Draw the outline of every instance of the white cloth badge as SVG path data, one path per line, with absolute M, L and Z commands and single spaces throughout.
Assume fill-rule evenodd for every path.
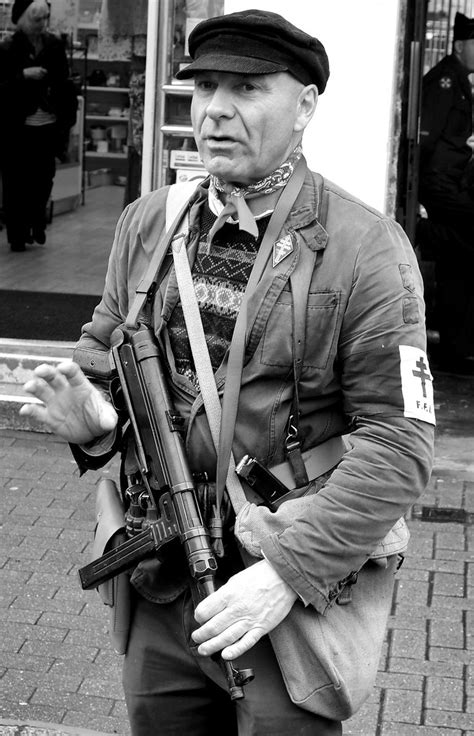
M 399 345 L 400 359 L 401 389 L 404 401 L 404 416 L 422 420 L 432 424 L 436 423 L 435 419 L 433 395 L 433 380 L 426 353 L 420 349 L 411 346 Z
M 273 267 L 275 267 L 290 254 L 293 250 L 293 245 L 292 240 L 289 234 L 283 238 L 275 242 L 273 248 Z
M 449 76 L 445 76 L 439 79 L 439 86 L 443 89 L 450 89 L 452 85 L 452 81 L 450 77 Z

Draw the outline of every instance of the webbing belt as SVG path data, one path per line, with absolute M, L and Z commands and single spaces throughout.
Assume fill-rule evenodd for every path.
M 337 436 L 330 439 L 320 445 L 302 452 L 302 457 L 309 481 L 314 480 L 334 467 L 341 459 L 347 448 L 343 437 Z M 294 489 L 294 481 L 292 465 L 287 461 L 270 468 L 271 472 L 285 485 L 290 489 Z

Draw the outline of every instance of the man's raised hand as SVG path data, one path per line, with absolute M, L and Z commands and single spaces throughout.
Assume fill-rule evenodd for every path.
M 25 384 L 24 389 L 43 403 L 41 404 L 24 404 L 20 410 L 20 415 L 31 417 L 43 424 L 60 437 L 69 442 L 83 444 L 114 430 L 117 423 L 117 415 L 113 407 L 86 377 L 78 365 L 71 361 L 65 361 L 56 366 L 43 363 L 34 370 L 34 377 Z

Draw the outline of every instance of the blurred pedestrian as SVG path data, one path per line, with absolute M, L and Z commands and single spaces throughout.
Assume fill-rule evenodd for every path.
M 421 148 L 419 200 L 429 216 L 418 223 L 416 238 L 423 260 L 435 260 L 435 318 L 440 337 L 439 350 L 435 365 L 452 372 L 474 374 L 474 360 L 468 360 L 474 353 L 474 291 L 472 287 L 472 275 L 474 264 L 474 190 L 471 148 L 468 141 L 472 134 L 472 94 L 469 76 L 474 70 L 474 20 L 456 12 L 452 54 L 445 56 L 423 79 L 420 143 Z
M 12 251 L 25 251 L 25 243 L 35 242 L 42 244 L 46 241 L 47 205 L 52 189 L 56 168 L 56 157 L 63 161 L 67 158 L 69 132 L 76 120 L 77 100 L 73 85 L 69 78 L 69 66 L 63 42 L 46 30 L 49 17 L 49 6 L 45 0 L 15 0 L 12 7 L 12 21 L 16 26 L 15 32 L 0 44 L 0 98 L 2 109 L 0 124 L 0 159 L 3 178 L 3 202 L 8 241 Z

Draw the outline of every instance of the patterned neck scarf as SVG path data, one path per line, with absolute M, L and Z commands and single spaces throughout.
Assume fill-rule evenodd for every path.
M 215 234 L 219 230 L 229 217 L 237 216 L 240 230 L 245 230 L 255 237 L 258 237 L 258 228 L 254 217 L 245 200 L 259 196 L 272 193 L 285 186 L 293 173 L 295 167 L 302 155 L 302 147 L 299 143 L 286 160 L 270 174 L 257 182 L 244 187 L 232 186 L 212 174 L 210 184 L 210 193 L 216 197 L 221 193 L 225 195 L 226 202 L 209 233 L 209 245 Z

